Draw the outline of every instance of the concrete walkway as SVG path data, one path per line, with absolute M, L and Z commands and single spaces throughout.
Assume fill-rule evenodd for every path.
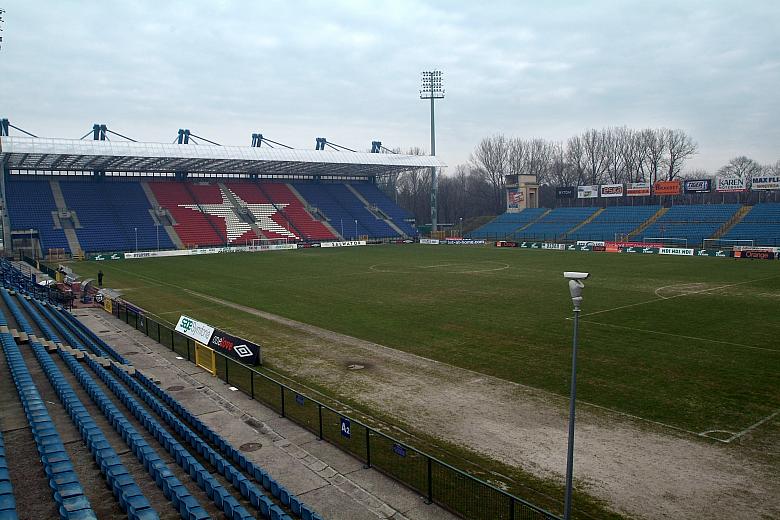
M 248 458 L 261 464 L 281 483 L 328 520 L 388 519 L 431 520 L 456 519 L 454 515 L 434 505 L 426 504 L 424 498 L 374 469 L 366 469 L 361 462 L 285 418 L 216 378 L 119 320 L 99 309 L 74 309 L 74 314 L 104 340 L 132 362 L 136 368 L 155 380 L 185 406 L 234 445 L 250 451 L 246 453 Z

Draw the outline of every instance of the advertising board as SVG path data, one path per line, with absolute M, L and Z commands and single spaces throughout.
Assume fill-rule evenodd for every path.
M 752 178 L 752 190 L 776 190 L 780 189 L 780 176 L 757 176 Z
M 174 330 L 190 338 L 203 344 L 208 344 L 214 332 L 214 328 L 207 324 L 185 315 L 181 315 Z
M 744 178 L 721 176 L 716 176 L 716 192 L 741 192 L 746 191 L 747 187 L 746 181 Z
M 511 247 L 515 248 L 518 247 L 518 243 L 513 241 L 498 241 L 495 243 L 495 247 Z
M 577 191 L 577 187 L 570 186 L 568 187 L 560 187 L 556 188 L 556 198 L 560 199 L 569 198 L 575 198 Z
M 659 249 L 659 254 L 664 255 L 690 256 L 694 256 L 694 250 L 691 248 L 675 248 L 663 247 Z
M 351 241 L 342 241 L 322 242 L 320 246 L 324 248 L 335 247 L 343 247 L 364 246 L 368 243 L 364 240 L 353 240 Z
M 565 244 L 553 243 L 543 243 L 542 245 L 542 249 L 553 250 L 563 250 L 567 249 Z
M 208 343 L 209 347 L 243 363 L 254 366 L 260 363 L 260 346 L 254 343 L 239 337 L 230 334 L 219 329 L 215 329 Z
M 655 195 L 672 196 L 681 194 L 681 182 L 678 180 L 673 180 L 671 181 L 657 181 L 654 186 L 653 190 Z
M 624 188 L 623 184 L 605 184 L 600 186 L 600 195 L 602 198 L 621 197 L 624 195 Z
M 599 185 L 589 185 L 585 186 L 577 186 L 577 198 L 580 199 L 598 198 L 599 194 Z
M 650 183 L 643 182 L 641 183 L 630 183 L 626 185 L 626 195 L 630 197 L 635 196 L 651 196 L 651 188 Z
M 440 242 L 438 239 L 420 238 L 419 241 L 420 244 L 434 245 L 438 245 Z
M 711 179 L 702 179 L 700 180 L 684 180 L 684 193 L 705 193 L 711 191 Z

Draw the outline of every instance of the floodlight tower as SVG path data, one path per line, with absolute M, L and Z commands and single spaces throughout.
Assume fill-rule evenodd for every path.
M 436 99 L 444 99 L 444 93 L 442 72 L 438 70 L 422 72 L 422 77 L 420 95 L 420 99 L 430 99 L 431 121 L 431 156 L 435 156 L 435 130 L 434 103 Z M 432 232 L 437 230 L 437 198 L 438 186 L 436 168 L 431 166 L 432 183 L 431 200 L 431 228 Z

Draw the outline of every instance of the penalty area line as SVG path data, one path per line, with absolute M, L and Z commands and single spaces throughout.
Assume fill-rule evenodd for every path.
M 729 443 L 748 433 L 757 428 L 763 424 L 771 420 L 780 414 L 780 408 L 769 415 L 760 420 L 741 431 L 732 435 L 731 437 L 724 441 L 725 442 Z
M 716 343 L 738 347 L 775 353 L 780 353 L 779 350 L 742 344 L 720 340 L 696 337 L 661 331 L 650 330 L 618 325 L 614 324 L 600 322 L 589 320 L 580 320 L 581 322 L 638 332 L 662 335 L 703 342 Z M 571 320 L 570 316 L 567 320 Z
M 751 280 L 724 285 L 706 289 L 679 294 L 667 297 L 663 297 L 659 296 L 658 298 L 630 304 L 613 308 L 596 311 L 584 314 L 580 317 L 585 317 L 600 314 L 633 307 L 652 303 L 665 301 L 687 296 L 695 295 L 736 286 L 758 282 L 780 277 L 780 274 L 767 277 Z

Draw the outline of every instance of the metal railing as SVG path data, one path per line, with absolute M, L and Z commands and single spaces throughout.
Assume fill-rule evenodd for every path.
M 508 493 L 428 454 L 346 415 L 248 366 L 216 352 L 216 376 L 287 418 L 363 462 L 366 467 L 372 467 L 384 473 L 424 496 L 428 503 L 434 503 L 464 518 L 479 520 L 561 520 L 556 515 Z M 195 362 L 195 342 L 167 326 L 132 309 L 123 301 L 114 301 L 111 312 L 118 318 L 191 362 Z

